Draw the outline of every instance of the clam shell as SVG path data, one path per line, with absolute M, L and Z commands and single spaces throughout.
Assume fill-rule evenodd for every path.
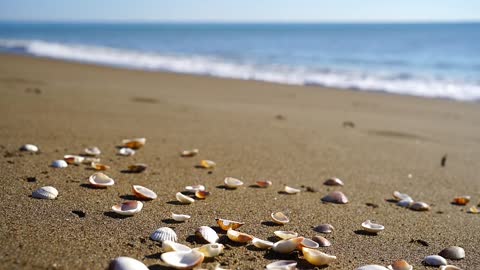
M 161 256 L 161 258 L 165 263 L 171 267 L 178 269 L 191 269 L 198 265 L 202 263 L 204 259 L 204 254 L 196 250 L 192 250 L 188 252 L 175 251 L 163 253 Z
M 197 149 L 193 149 L 189 150 L 185 150 L 181 152 L 181 156 L 184 157 L 191 157 L 196 156 L 199 152 L 199 150 Z
M 264 188 L 266 188 L 272 185 L 273 184 L 272 181 L 264 180 L 259 180 L 261 181 L 256 181 L 256 185 L 259 187 Z
M 105 174 L 99 172 L 94 174 L 89 177 L 89 182 L 92 186 L 99 187 L 105 187 L 114 185 L 114 183 L 115 183 L 113 179 L 109 177 Z
M 229 229 L 234 229 L 234 230 L 244 225 L 246 223 L 224 219 L 216 218 L 216 221 L 219 226 L 222 230 L 226 231 Z
M 187 186 L 185 187 L 185 191 L 189 192 L 190 193 L 196 193 L 198 191 L 205 191 L 205 186 L 203 185 L 194 185 L 192 186 Z
M 157 198 L 157 194 L 153 191 L 145 187 L 138 185 L 132 185 L 132 190 L 136 197 L 140 198 L 141 199 L 145 199 L 152 200 Z
M 93 162 L 91 164 L 91 168 L 92 168 L 98 171 L 102 171 L 110 169 L 110 166 L 104 164 Z
M 38 152 L 39 148 L 35 145 L 31 144 L 25 144 L 20 147 L 20 151 L 34 152 Z
M 252 244 L 256 247 L 260 249 L 265 249 L 272 248 L 274 244 L 273 242 L 268 241 L 256 238 L 253 238 L 252 240 Z
M 232 241 L 240 243 L 246 243 L 252 241 L 254 237 L 245 233 L 239 232 L 232 229 L 228 229 L 227 232 L 227 237 Z
M 467 213 L 475 214 L 479 214 L 480 212 L 477 208 L 478 207 L 473 206 L 471 207 L 467 210 Z
M 198 228 L 197 228 L 195 232 L 195 235 L 199 238 L 209 243 L 214 244 L 219 240 L 219 237 L 217 233 L 211 228 L 207 226 L 202 226 Z
M 216 167 L 216 163 L 214 161 L 208 160 L 201 160 L 200 165 L 200 167 L 207 169 L 211 169 L 215 167 Z
M 112 209 L 115 213 L 126 216 L 131 216 L 141 211 L 143 207 L 143 203 L 139 201 L 128 201 L 123 203 L 122 203 L 112 206 Z
M 189 215 L 182 214 L 178 214 L 172 213 L 172 219 L 176 221 L 181 222 L 185 221 L 191 218 L 191 216 Z
M 334 231 L 334 227 L 332 225 L 328 224 L 323 224 L 316 226 L 314 229 L 314 231 L 321 233 L 323 233 L 328 234 L 333 232 Z
M 122 156 L 133 156 L 136 152 L 136 151 L 130 148 L 122 147 L 124 148 L 119 149 L 118 154 Z
M 297 265 L 297 262 L 292 260 L 278 260 L 280 261 L 273 262 L 267 265 L 266 268 L 266 269 L 271 270 L 295 270 Z
M 195 196 L 199 199 L 204 199 L 210 195 L 210 192 L 206 191 L 201 191 L 199 190 L 195 192 Z
M 397 202 L 396 205 L 401 207 L 405 207 L 407 208 L 411 206 L 414 201 L 409 197 L 404 199 L 403 199 Z
M 331 179 L 327 179 L 324 183 L 324 185 L 333 186 L 344 186 L 344 184 L 342 180 L 338 178 L 329 178 Z
M 156 230 L 150 235 L 150 239 L 154 240 L 152 241 L 157 241 L 162 243 L 162 245 L 164 241 L 169 241 L 176 242 L 177 240 L 177 235 L 173 229 L 166 227 L 161 227 Z
M 207 244 L 200 247 L 196 249 L 198 251 L 202 253 L 205 257 L 210 258 L 215 257 L 219 255 L 223 252 L 224 246 L 225 245 L 214 243 L 216 244 Z
M 387 266 L 388 269 L 393 270 L 413 270 L 413 266 L 408 264 L 408 262 L 404 260 L 397 260 L 391 265 Z
M 322 198 L 322 201 L 327 202 L 339 204 L 344 204 L 348 203 L 348 198 L 340 191 L 334 191 Z
M 75 164 L 77 165 L 83 163 L 85 157 L 80 156 L 76 155 L 64 155 L 64 160 L 69 164 Z
M 300 243 L 301 242 L 303 241 L 303 237 L 295 237 L 297 238 L 293 238 L 286 240 L 281 240 L 275 243 L 274 244 L 272 248 L 275 252 L 286 254 L 291 252 L 295 250 Z
M 456 266 L 452 265 L 442 265 L 444 266 L 440 266 L 439 269 L 440 270 L 462 270 L 462 269 Z
M 91 156 L 97 156 L 101 154 L 101 152 L 99 148 L 95 146 L 93 147 L 89 147 L 84 149 L 85 154 Z
M 294 238 L 298 236 L 298 233 L 291 231 L 274 231 L 274 234 L 280 238 L 284 240 Z
M 464 205 L 468 204 L 469 201 L 470 203 L 471 197 L 467 195 L 465 195 L 463 196 L 455 197 L 452 202 L 453 204 L 460 205 Z
M 56 160 L 51 163 L 51 167 L 56 168 L 64 168 L 68 167 L 68 165 L 66 161 L 62 160 Z
M 284 188 L 284 192 L 288 194 L 296 194 L 301 192 L 301 190 L 299 189 L 294 188 L 289 186 L 285 186 Z
M 319 243 L 313 240 L 308 238 L 304 238 L 299 244 L 297 248 L 300 250 L 305 247 L 314 249 L 319 248 Z
M 400 201 L 405 199 L 409 199 L 413 200 L 412 199 L 409 195 L 404 193 L 400 193 L 399 191 L 394 191 L 393 193 L 393 197 L 398 201 Z
M 428 255 L 430 256 L 426 256 L 423 261 L 426 265 L 435 266 L 447 265 L 447 261 L 442 257 L 438 255 Z
M 137 164 L 130 165 L 129 164 L 128 169 L 130 172 L 139 173 L 144 171 L 149 167 L 145 164 L 141 163 L 137 163 Z
M 327 247 L 331 246 L 331 242 L 327 239 L 321 236 L 315 236 L 311 239 L 318 243 L 320 247 Z
M 135 138 L 133 139 L 126 139 L 122 140 L 122 143 L 123 147 L 128 148 L 134 149 L 138 149 L 144 146 L 146 142 L 146 138 Z
M 34 198 L 41 199 L 55 199 L 58 195 L 58 190 L 55 188 L 51 186 L 45 186 L 36 190 L 32 193 L 32 197 Z
M 282 225 L 286 224 L 290 221 L 289 218 L 283 213 L 281 212 L 271 213 L 271 217 L 275 223 Z
M 229 188 L 234 189 L 239 187 L 243 185 L 244 184 L 241 180 L 231 177 L 227 177 L 224 179 L 224 183 L 227 188 Z
M 336 256 L 330 255 L 314 249 L 304 247 L 302 250 L 304 258 L 311 264 L 317 266 L 327 265 L 336 260 Z
M 447 259 L 458 260 L 465 258 L 465 252 L 463 248 L 456 246 L 452 246 L 447 248 L 446 248 L 439 252 L 438 256 L 439 255 Z
M 180 251 L 187 252 L 193 249 L 185 245 L 169 240 L 165 240 L 163 241 L 162 242 L 162 248 L 164 252 L 176 251 Z
M 409 208 L 416 211 L 426 211 L 430 210 L 430 206 L 426 203 L 424 202 L 415 202 L 411 204 Z
M 366 231 L 372 233 L 377 233 L 384 230 L 384 226 L 380 224 L 376 224 L 371 222 L 370 220 L 367 220 L 361 224 L 362 228 Z
M 147 266 L 141 262 L 135 259 L 128 257 L 118 257 L 111 261 L 109 265 L 108 270 L 149 270 Z
M 380 265 L 365 265 L 355 269 L 356 270 L 387 270 L 389 269 L 385 267 Z
M 190 204 L 194 202 L 195 200 L 192 198 L 181 193 L 182 192 L 177 192 L 176 195 L 176 199 L 181 203 L 186 204 Z

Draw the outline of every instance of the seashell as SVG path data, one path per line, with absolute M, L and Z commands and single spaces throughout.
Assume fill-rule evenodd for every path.
M 443 265 L 439 267 L 439 270 L 462 270 L 462 269 L 456 266 L 452 265 Z
M 310 248 L 314 249 L 319 248 L 319 244 L 315 241 L 311 239 L 307 238 L 304 238 L 299 244 L 297 248 L 297 249 L 302 250 L 302 248 L 307 247 L 305 248 Z
M 394 191 L 393 193 L 393 197 L 398 201 L 400 201 L 406 199 L 410 199 L 414 200 L 407 194 L 398 192 L 399 191 Z
M 330 255 L 314 249 L 304 247 L 302 250 L 304 258 L 311 264 L 317 266 L 327 265 L 336 260 L 336 256 Z
M 362 228 L 366 231 L 370 233 L 375 233 L 375 234 L 384 230 L 384 226 L 380 224 L 376 224 L 371 222 L 370 220 L 367 220 L 361 224 Z
M 102 171 L 110 169 L 110 166 L 104 164 L 93 162 L 91 164 L 91 168 L 96 169 L 94 170 Z
M 224 183 L 227 188 L 229 188 L 234 189 L 239 187 L 243 185 L 244 184 L 241 180 L 231 177 L 227 177 L 224 179 Z
M 68 165 L 66 161 L 62 160 L 56 160 L 52 162 L 51 167 L 56 168 L 64 168 L 68 167 Z
M 80 164 L 84 161 L 85 157 L 80 156 L 76 155 L 64 155 L 64 160 L 69 164 L 76 164 L 76 165 Z
M 298 233 L 291 231 L 275 231 L 274 234 L 280 238 L 284 240 L 294 238 L 298 236 Z
M 128 257 L 118 257 L 111 261 L 109 265 L 108 270 L 149 270 L 147 266 L 141 262 L 135 259 Z
M 282 225 L 286 224 L 290 221 L 289 218 L 283 213 L 281 212 L 271 213 L 271 217 L 275 223 Z
M 94 174 L 89 177 L 89 182 L 92 186 L 97 187 L 101 187 L 105 188 L 105 187 L 114 185 L 114 180 L 106 175 L 100 172 Z
M 174 241 L 169 240 L 165 240 L 163 241 L 162 242 L 162 248 L 164 252 L 176 251 L 180 251 L 187 252 L 193 249 L 185 245 L 178 243 L 177 243 Z
M 136 152 L 136 151 L 130 148 L 129 148 L 124 147 L 119 149 L 118 154 L 124 156 L 133 156 Z
M 208 160 L 201 160 L 200 165 L 200 167 L 207 169 L 214 169 L 212 168 L 216 167 L 216 163 L 214 161 Z
M 24 144 L 26 145 L 22 145 L 19 150 L 21 151 L 32 152 L 38 152 L 39 148 L 35 145 L 31 144 Z
M 320 247 L 327 247 L 331 246 L 331 242 L 327 239 L 321 236 L 315 236 L 311 239 L 318 243 Z
M 146 138 L 136 138 L 132 139 L 126 139 L 122 140 L 122 143 L 123 147 L 133 149 L 138 149 L 144 146 L 146 142 Z
M 340 191 L 333 191 L 326 196 L 322 198 L 322 201 L 327 202 L 339 204 L 344 204 L 348 203 L 348 198 Z
M 34 198 L 41 199 L 55 199 L 58 195 L 58 190 L 55 188 L 51 186 L 45 186 L 36 190 L 32 193 L 32 197 Z
M 333 232 L 334 231 L 334 227 L 332 225 L 328 224 L 323 224 L 316 226 L 314 229 L 314 231 L 321 233 L 323 233 L 328 234 Z
M 447 259 L 458 260 L 465 258 L 465 252 L 463 248 L 456 246 L 452 246 L 442 250 L 438 255 L 439 255 Z
M 413 202 L 415 203 L 411 204 L 409 208 L 416 211 L 426 211 L 430 210 L 430 206 L 427 203 L 423 202 Z
M 85 154 L 89 156 L 97 156 L 101 154 L 101 152 L 99 148 L 95 146 L 93 147 L 89 147 L 84 149 Z
M 454 198 L 452 203 L 458 205 L 465 205 L 469 203 L 467 202 L 470 202 L 471 197 L 467 195 L 462 196 L 456 197 Z
M 157 198 L 157 194 L 153 191 L 145 187 L 138 185 L 132 185 L 132 190 L 136 197 L 140 198 L 141 199 L 145 199 L 152 200 Z
M 268 270 L 295 270 L 297 265 L 297 262 L 292 260 L 280 260 L 275 262 L 274 262 L 267 265 L 266 268 Z
M 408 264 L 408 262 L 402 259 L 403 260 L 399 260 L 395 261 L 392 265 L 387 266 L 388 269 L 393 270 L 413 270 L 413 266 Z
M 185 191 L 186 191 L 190 193 L 195 193 L 197 191 L 203 191 L 205 190 L 205 186 L 203 185 L 195 185 L 191 186 L 187 186 L 185 187 Z
M 336 177 L 328 179 L 324 182 L 324 185 L 333 186 L 344 186 L 344 184 L 342 180 L 338 178 L 334 178 Z
M 272 248 L 275 252 L 286 254 L 291 252 L 295 250 L 300 243 L 301 242 L 302 242 L 304 238 L 302 237 L 295 237 L 297 238 L 293 238 L 285 240 L 281 240 L 275 243 L 274 244 Z
M 292 188 L 294 187 L 285 186 L 284 191 L 288 194 L 296 194 L 301 192 L 301 190 L 300 189 Z
M 172 213 L 172 219 L 176 221 L 181 222 L 185 221 L 191 218 L 191 216 L 189 215 L 182 214 L 178 214 Z
M 396 205 L 398 206 L 405 207 L 407 208 L 411 206 L 411 204 L 415 201 L 409 197 L 404 199 L 403 199 L 397 202 Z
M 467 210 L 467 213 L 475 214 L 479 214 L 480 212 L 477 208 L 478 207 L 473 206 L 471 207 Z
M 181 156 L 184 157 L 191 157 L 196 156 L 199 152 L 199 150 L 197 149 L 194 149 L 190 150 L 185 150 L 181 152 Z
M 176 195 L 176 199 L 181 203 L 186 204 L 190 204 L 194 202 L 195 200 L 192 198 L 181 193 L 182 192 L 177 192 Z
M 206 191 L 201 191 L 199 190 L 195 192 L 195 196 L 199 199 L 204 199 L 210 195 L 210 192 Z
M 252 240 L 252 244 L 256 247 L 260 249 L 265 249 L 272 248 L 274 244 L 273 242 L 268 241 L 256 238 L 253 238 Z
M 229 220 L 224 219 L 216 218 L 216 221 L 219 226 L 222 230 L 226 231 L 229 229 L 234 229 L 234 230 L 246 224 L 241 222 Z
M 145 164 L 141 163 L 137 163 L 137 164 L 130 165 L 128 166 L 128 170 L 131 172 L 138 173 L 142 172 L 146 170 L 148 166 Z
M 214 243 L 216 244 L 207 244 L 195 249 L 196 250 L 202 253 L 203 253 L 204 257 L 210 258 L 215 257 L 219 255 L 223 252 L 224 246 L 225 245 Z
M 192 250 L 188 252 L 175 251 L 163 253 L 161 256 L 161 258 L 165 263 L 171 267 L 178 269 L 191 269 L 198 265 L 202 263 L 204 259 L 204 254 L 196 250 Z
M 387 270 L 389 269 L 383 266 L 377 265 L 366 265 L 355 269 L 356 270 Z
M 112 209 L 115 213 L 126 216 L 132 216 L 137 213 L 140 212 L 143 207 L 143 203 L 139 201 L 128 201 L 112 206 Z
M 169 241 L 176 242 L 177 240 L 177 235 L 174 230 L 168 227 L 161 227 L 156 230 L 150 235 L 150 239 L 154 240 L 152 241 L 157 241 L 162 243 L 165 241 Z
M 261 181 L 256 181 L 256 185 L 259 187 L 264 188 L 266 188 L 272 185 L 273 184 L 272 181 L 264 180 L 259 180 Z
M 207 226 L 202 226 L 198 228 L 197 228 L 195 232 L 195 235 L 199 238 L 211 244 L 215 244 L 219 239 L 219 237 L 215 231 L 211 228 Z
M 93 162 L 99 163 L 100 161 L 100 159 L 99 158 L 89 157 L 84 157 L 84 161 L 83 159 L 82 163 L 85 164 L 91 165 L 92 161 Z
M 447 265 L 447 261 L 442 257 L 438 255 L 429 255 L 431 256 L 426 256 L 423 261 L 426 265 L 435 266 Z
M 227 237 L 231 240 L 235 242 L 242 243 L 246 243 L 252 241 L 254 237 L 245 233 L 239 232 L 232 229 L 228 229 L 227 232 Z

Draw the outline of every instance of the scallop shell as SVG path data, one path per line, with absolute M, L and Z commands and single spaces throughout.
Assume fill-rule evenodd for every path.
M 289 218 L 283 213 L 281 212 L 271 213 L 271 217 L 275 223 L 282 225 L 286 224 L 290 221 Z
M 246 223 L 224 219 L 216 218 L 216 221 L 219 226 L 222 230 L 226 231 L 229 229 L 234 229 L 234 230 L 244 225 Z
M 165 263 L 171 267 L 178 269 L 191 269 L 198 265 L 202 263 L 204 259 L 204 254 L 196 250 L 192 250 L 188 252 L 175 251 L 163 253 L 161 256 L 161 258 Z
M 203 185 L 195 185 L 191 186 L 187 186 L 185 187 L 185 191 L 191 193 L 196 193 L 198 191 L 205 191 L 205 186 Z
M 308 238 L 304 238 L 299 244 L 297 248 L 300 250 L 305 247 L 314 249 L 319 248 L 319 243 L 313 240 Z
M 184 157 L 191 157 L 196 156 L 199 152 L 199 150 L 197 149 L 193 149 L 189 150 L 185 150 L 181 152 L 181 156 Z
M 298 233 L 291 231 L 275 231 L 274 234 L 280 238 L 284 240 L 294 238 L 298 236 Z
M 99 148 L 95 146 L 93 147 L 89 147 L 84 149 L 85 154 L 91 156 L 97 156 L 101 154 L 101 152 Z
M 267 265 L 266 268 L 268 270 L 295 270 L 297 265 L 297 262 L 292 260 L 278 260 L 280 261 L 273 262 Z
M 209 243 L 214 244 L 219 240 L 219 237 L 217 233 L 211 228 L 207 226 L 202 226 L 198 228 L 197 228 L 195 232 L 195 235 L 199 238 Z
M 393 193 L 393 197 L 398 201 L 400 201 L 406 199 L 412 199 L 408 194 L 397 192 L 399 191 L 394 191 Z
M 423 202 L 413 202 L 415 203 L 411 204 L 409 208 L 416 211 L 426 211 L 430 210 L 430 206 L 427 203 Z
M 465 252 L 463 248 L 456 246 L 452 246 L 442 250 L 438 255 L 439 255 L 447 259 L 458 260 L 465 258 Z
M 328 234 L 333 232 L 334 231 L 334 227 L 332 225 L 328 224 L 323 224 L 316 226 L 314 229 L 314 231 L 321 233 L 323 233 Z
M 68 165 L 66 161 L 62 160 L 56 160 L 52 162 L 51 167 L 56 168 L 64 168 L 68 167 Z
M 413 270 L 413 266 L 408 264 L 408 262 L 404 260 L 397 260 L 391 265 L 387 266 L 388 269 L 393 270 Z
M 119 149 L 118 154 L 122 156 L 131 156 L 135 155 L 136 151 L 130 148 L 129 148 L 124 147 Z
M 41 199 L 55 199 L 58 195 L 58 190 L 55 188 L 51 186 L 45 186 L 36 190 L 32 193 L 32 197 L 34 198 Z
M 324 185 L 333 186 L 344 186 L 344 184 L 342 180 L 338 178 L 334 178 L 336 177 L 328 179 L 324 182 Z
M 240 243 L 246 243 L 252 241 L 254 237 L 245 233 L 239 232 L 232 229 L 228 229 L 227 232 L 227 237 L 232 241 Z
M 130 165 L 129 164 L 128 169 L 130 172 L 139 173 L 144 171 L 149 167 L 145 164 L 141 163 L 137 163 L 137 164 Z
M 447 265 L 447 261 L 442 257 L 438 255 L 429 255 L 431 256 L 426 256 L 423 261 L 426 265 L 435 266 Z
M 129 201 L 122 203 L 112 206 L 112 210 L 116 213 L 120 215 L 129 216 L 131 216 L 141 211 L 143 207 L 143 203 L 139 201 Z
M 456 266 L 452 265 L 442 265 L 444 266 L 440 266 L 439 269 L 440 270 L 462 270 L 462 269 Z
M 157 194 L 153 191 L 145 187 L 138 185 L 132 185 L 132 190 L 136 197 L 140 198 L 141 199 L 145 199 L 152 200 L 157 198 Z
M 286 254 L 291 252 L 295 250 L 300 243 L 302 240 L 303 242 L 303 237 L 296 237 L 298 238 L 293 238 L 286 240 L 281 240 L 275 243 L 274 244 L 272 248 L 275 252 Z
M 366 231 L 370 233 L 377 233 L 384 230 L 384 226 L 380 224 L 376 224 L 371 222 L 370 220 L 367 220 L 361 224 L 362 228 Z
M 128 257 L 118 257 L 111 261 L 109 265 L 108 270 L 149 270 L 147 266 L 141 262 L 135 259 Z
M 453 204 L 460 205 L 464 205 L 468 204 L 469 201 L 470 203 L 471 197 L 472 196 L 465 195 L 463 196 L 455 197 L 452 202 Z
M 185 221 L 191 218 L 191 216 L 189 215 L 182 214 L 178 214 L 172 213 L 172 219 L 176 221 L 181 222 Z
M 274 244 L 273 242 L 268 241 L 256 238 L 253 238 L 252 240 L 252 244 L 256 247 L 260 249 L 265 249 L 272 248 Z
M 73 164 L 77 165 L 83 163 L 85 157 L 80 156 L 76 155 L 64 155 L 64 160 L 69 164 Z
M 20 147 L 20 151 L 34 152 L 38 152 L 39 148 L 35 145 L 31 144 L 25 144 Z
M 304 258 L 311 264 L 317 266 L 327 265 L 331 263 L 337 259 L 336 256 L 330 255 L 314 249 L 304 247 L 302 250 Z
M 181 193 L 182 192 L 177 192 L 176 195 L 176 199 L 181 203 L 186 204 L 190 204 L 194 202 L 195 200 L 192 198 Z
M 319 236 L 315 236 L 311 239 L 318 243 L 320 247 L 327 247 L 331 246 L 331 242 L 327 239 L 325 237 Z
M 150 239 L 154 240 L 152 241 L 157 241 L 163 243 L 163 242 L 168 240 L 169 241 L 176 242 L 177 240 L 177 235 L 173 229 L 166 227 L 161 227 L 156 230 L 150 235 Z
M 91 164 L 91 168 L 93 168 L 93 169 L 98 171 L 102 171 L 110 169 L 110 166 L 104 164 L 93 162 Z
M 126 139 L 122 140 L 122 144 L 125 148 L 138 149 L 144 146 L 146 142 L 146 138 L 135 138 L 133 139 Z
M 340 191 L 334 191 L 322 198 L 322 201 L 327 202 L 339 204 L 344 204 L 348 203 L 348 198 Z
M 212 168 L 216 167 L 216 163 L 214 161 L 208 160 L 201 160 L 200 165 L 200 167 L 207 169 L 214 169 Z
M 199 199 L 204 199 L 210 195 L 210 192 L 206 191 L 201 191 L 199 190 L 195 192 L 195 196 Z
M 261 181 L 256 181 L 256 185 L 259 187 L 264 188 L 266 188 L 272 185 L 273 184 L 272 181 L 264 180 L 259 180 Z
M 224 245 L 215 243 L 216 244 L 206 244 L 194 250 L 196 250 L 204 254 L 205 257 L 210 258 L 215 257 L 219 255 L 223 252 L 224 248 Z
M 383 266 L 377 265 L 365 265 L 355 269 L 356 270 L 389 270 L 389 269 Z
M 234 189 L 239 187 L 243 185 L 244 184 L 241 180 L 231 177 L 227 177 L 224 179 L 224 183 L 227 188 L 229 188 Z
M 294 188 L 289 186 L 285 186 L 284 191 L 285 193 L 290 194 L 296 194 L 301 192 L 301 190 L 299 189 Z
M 113 179 L 109 177 L 105 174 L 99 172 L 94 174 L 89 177 L 89 182 L 92 186 L 97 187 L 105 187 L 114 185 L 115 181 Z
M 185 245 L 177 243 L 173 241 L 169 240 L 165 240 L 163 241 L 162 242 L 162 248 L 164 252 L 176 251 L 180 251 L 187 252 L 193 249 Z

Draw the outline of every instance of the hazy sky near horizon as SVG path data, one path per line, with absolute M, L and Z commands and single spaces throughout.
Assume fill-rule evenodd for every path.
M 0 20 L 31 21 L 193 21 L 220 22 L 266 22 L 270 21 L 287 22 L 335 22 L 350 21 L 361 22 L 384 21 L 480 21 L 480 1 L 472 0 L 307 0 L 0 0 Z

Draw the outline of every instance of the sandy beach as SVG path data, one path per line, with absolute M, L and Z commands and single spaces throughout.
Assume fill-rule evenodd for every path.
M 167 269 L 160 259 L 161 247 L 148 236 L 157 228 L 167 226 L 175 230 L 181 243 L 194 247 L 200 246 L 193 232 L 201 225 L 216 227 L 216 217 L 246 222 L 239 230 L 262 239 L 272 239 L 275 230 L 293 230 L 306 237 L 318 235 L 312 228 L 323 223 L 333 224 L 335 232 L 325 235 L 333 245 L 320 250 L 338 257 L 327 269 L 352 269 L 367 264 L 388 265 L 398 259 L 405 259 L 417 269 L 437 269 L 421 265 L 423 258 L 450 246 L 462 246 L 467 254 L 464 260 L 448 262 L 464 269 L 480 269 L 480 215 L 468 214 L 466 210 L 480 201 L 479 163 L 480 159 L 480 106 L 476 103 L 314 87 L 305 87 L 154 72 L 135 71 L 11 55 L 0 55 L 0 111 L 3 116 L 0 122 L 0 162 L 2 193 L 0 197 L 0 269 L 105 269 L 113 257 L 128 256 L 140 260 L 152 269 Z M 297 253 L 283 255 L 233 243 L 221 233 L 221 243 L 227 245 L 223 255 L 203 262 L 203 267 L 213 270 L 217 263 L 227 269 L 263 269 L 267 263 L 280 259 L 298 259 L 298 269 L 315 269 Z M 92 189 L 86 183 L 93 171 L 85 165 L 56 169 L 49 167 L 50 163 L 66 154 L 80 154 L 87 146 L 99 146 L 102 162 L 113 167 L 105 172 L 116 180 L 116 184 L 106 189 Z M 133 217 L 121 218 L 112 214 L 111 206 L 132 197 L 131 184 L 143 185 L 157 192 L 158 199 L 145 202 L 144 209 Z M 212 195 L 205 200 L 198 200 L 190 205 L 177 205 L 174 194 L 193 184 L 205 184 Z M 431 204 L 431 211 L 418 212 L 397 206 L 390 200 L 394 190 L 407 193 L 415 199 Z M 147 144 L 132 157 L 117 156 L 117 147 L 124 138 L 147 137 Z M 32 191 L 43 186 L 55 186 L 60 194 L 56 200 L 39 200 L 31 197 Z M 373 237 L 359 232 L 361 223 L 368 219 L 383 224 L 386 230 Z M 350 202 L 343 205 L 322 203 L 320 199 L 334 189 L 346 193 Z M 284 226 L 272 226 L 269 214 L 282 210 L 292 221 Z M 226 176 L 238 177 L 246 184 L 236 190 L 226 190 L 221 187 Z M 130 174 L 121 172 L 134 163 L 145 163 L 150 166 L 144 173 Z M 217 162 L 217 168 L 211 172 L 195 167 L 203 158 Z M 473 200 L 466 206 L 451 205 L 452 198 L 469 194 Z M 188 214 L 193 217 L 184 223 L 173 223 L 170 219 L 171 212 Z M 328 187 L 322 184 L 329 177 L 340 177 L 345 183 L 345 187 Z M 38 145 L 41 151 L 37 154 L 18 152 L 19 147 L 27 143 Z M 270 179 L 274 184 L 265 190 L 250 186 L 259 179 Z M 196 157 L 182 158 L 179 151 L 196 147 L 201 151 Z M 303 192 L 296 195 L 282 194 L 284 185 L 300 188 Z M 440 167 L 440 160 L 447 153 L 446 167 Z M 81 217 L 71 211 L 82 211 L 86 216 Z M 353 123 L 354 127 L 342 125 L 346 121 Z M 318 192 L 305 192 L 308 186 Z

